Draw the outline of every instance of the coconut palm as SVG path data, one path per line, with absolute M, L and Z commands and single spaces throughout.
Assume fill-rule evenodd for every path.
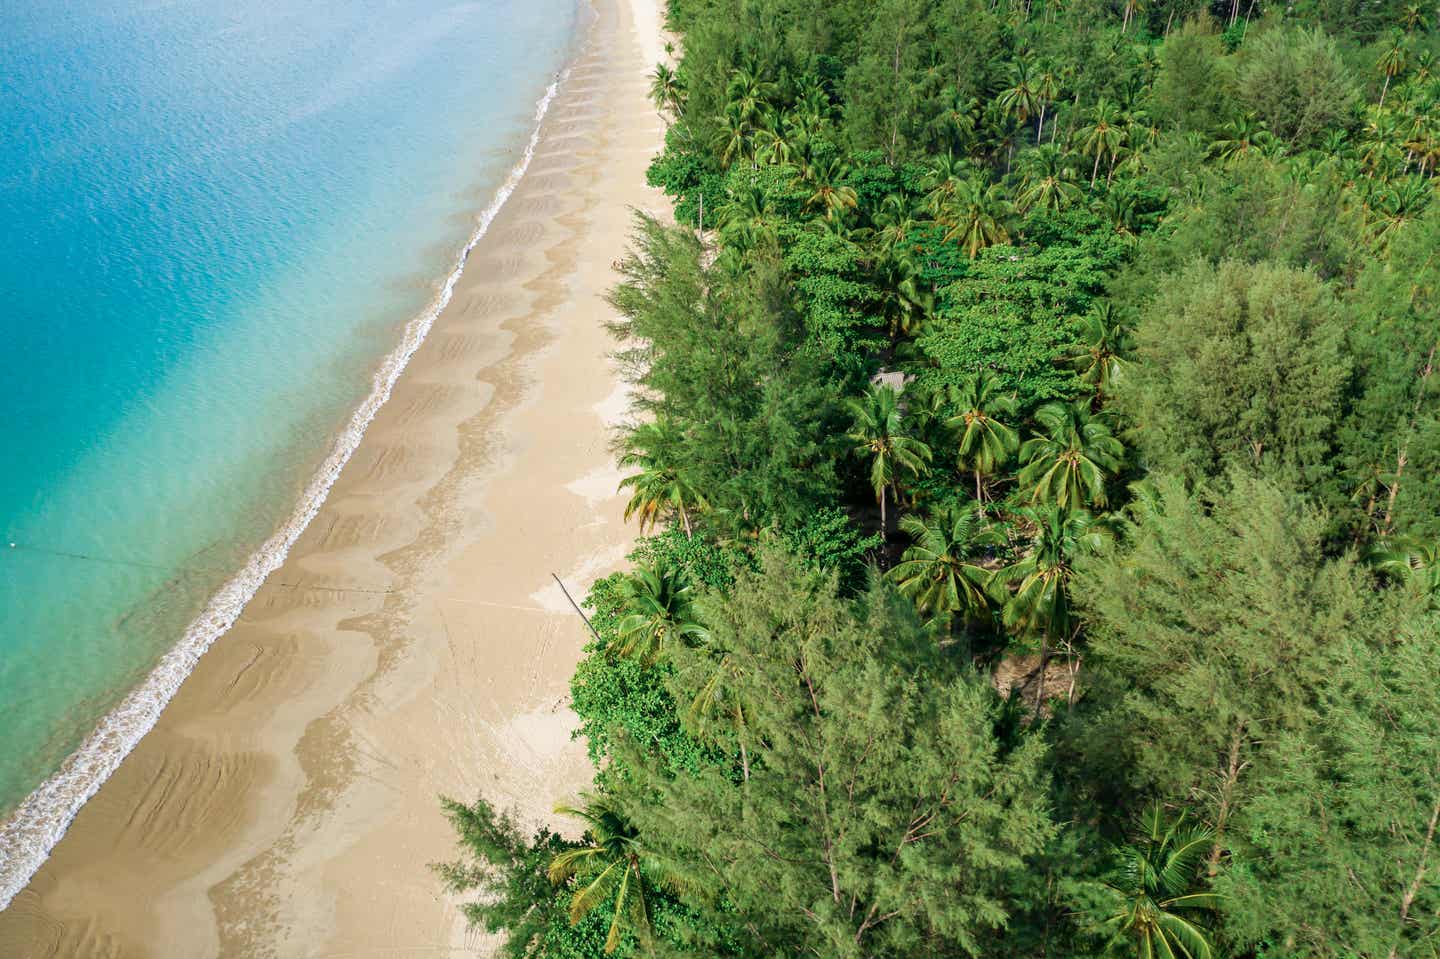
M 1098 410 L 1107 395 L 1122 376 L 1132 344 L 1129 325 L 1108 300 L 1093 309 L 1081 320 L 1081 340 L 1063 358 L 1064 364 L 1075 371 L 1080 379 L 1095 391 L 1094 408 Z
M 1100 161 L 1109 158 L 1112 169 L 1120 155 L 1120 149 L 1125 143 L 1125 119 L 1114 102 L 1101 98 L 1090 114 L 1090 121 L 1079 130 L 1081 156 L 1094 157 L 1094 165 L 1090 170 L 1090 186 L 1094 186 L 1094 182 L 1100 175 Z
M 739 160 L 752 160 L 754 151 L 754 136 L 758 128 L 751 118 L 739 107 L 732 102 L 719 118 L 716 136 L 716 145 L 721 155 L 721 162 L 728 168 Z
M 1124 124 L 1120 108 L 1112 101 L 1102 98 L 1092 111 L 1090 121 L 1077 132 L 1082 155 L 1094 158 L 1090 183 L 1093 188 L 1097 178 L 1100 163 L 1108 157 L 1112 168 L 1124 143 Z
M 943 150 L 964 153 L 970 149 L 974 143 L 981 105 L 978 99 L 961 95 L 950 87 L 941 93 L 943 107 L 927 125 L 927 129 L 936 145 L 935 153 L 939 154 Z
M 1429 206 L 1432 190 L 1429 184 L 1423 177 L 1412 176 L 1380 187 L 1375 191 L 1369 204 L 1373 218 L 1371 226 L 1378 246 L 1383 249 L 1409 223 L 1418 217 Z
M 998 544 L 999 540 L 975 511 L 952 506 L 924 519 L 908 516 L 901 519 L 900 527 L 912 540 L 912 545 L 905 550 L 900 561 L 888 574 L 896 583 L 901 593 L 912 600 L 921 614 L 949 618 L 957 614 L 965 618 L 977 618 L 989 608 L 985 586 L 991 572 L 975 561 L 975 553 L 980 547 Z
M 922 187 L 926 190 L 925 205 L 932 216 L 938 216 L 950 203 L 969 178 L 971 166 L 969 162 L 963 158 L 958 158 L 951 154 L 946 154 L 936 158 L 933 165 L 927 172 L 922 182 Z
M 707 507 L 706 497 L 690 482 L 680 462 L 678 451 L 681 440 L 680 432 L 664 420 L 639 425 L 625 438 L 619 464 L 623 468 L 638 467 L 640 471 L 621 480 L 619 490 L 632 489 L 632 495 L 625 509 L 625 519 L 638 514 L 642 534 L 647 527 L 653 527 L 672 508 L 680 519 L 687 537 L 692 535 L 691 512 Z
M 739 115 L 752 124 L 758 125 L 762 117 L 778 90 L 777 84 L 765 79 L 758 70 L 748 66 L 743 66 L 736 69 L 731 75 L 726 88 L 727 103 L 738 111 Z
M 662 63 L 656 66 L 650 77 L 651 81 L 649 96 L 657 111 L 663 113 L 668 110 L 673 117 L 678 117 L 682 109 L 684 96 L 683 87 L 676 72 L 667 65 Z
M 893 254 L 911 235 L 917 225 L 911 206 L 903 193 L 895 192 L 887 195 L 872 215 L 876 237 L 887 254 Z
M 1056 99 L 1060 91 L 1060 76 L 1053 64 L 1048 61 L 1041 61 L 1032 79 L 1032 84 L 1039 101 L 1039 115 L 1037 125 L 1037 144 L 1043 133 L 1047 106 Z
M 1038 507 L 1020 507 L 1014 514 L 1020 525 L 1034 528 L 1034 537 L 1026 552 L 1014 562 L 995 571 L 987 584 L 992 596 L 1002 603 L 1002 620 L 1009 628 L 1046 637 L 1063 638 L 1070 633 L 1073 623 L 1067 587 L 1073 575 L 1072 562 L 1077 555 L 1096 551 L 1106 535 L 1106 527 L 1086 510 L 1069 510 L 1050 505 Z
M 805 178 L 810 181 L 812 191 L 805 204 L 807 210 L 820 211 L 826 220 L 834 220 L 837 216 L 855 208 L 858 202 L 856 190 L 842 182 L 848 172 L 839 159 L 832 159 L 821 165 L 810 168 Z
M 1006 224 L 1011 212 L 1011 205 L 998 185 L 987 185 L 977 180 L 963 180 L 941 211 L 938 221 L 948 228 L 944 236 L 945 242 L 958 241 L 972 259 L 982 250 L 996 244 L 1008 242 L 1010 238 Z
M 696 613 L 692 587 L 678 568 L 661 559 L 640 566 L 625 576 L 621 586 L 619 618 L 616 627 L 618 641 L 613 650 L 618 655 L 653 662 L 669 651 L 675 643 L 703 640 L 707 634 Z
M 1018 478 L 1022 485 L 1033 487 L 1031 501 L 1052 503 L 1063 509 L 1084 506 L 1105 506 L 1105 482 L 1120 466 L 1124 450 L 1101 414 L 1093 414 L 1084 403 L 1050 402 L 1036 410 L 1035 420 L 1040 430 L 1020 446 L 1020 461 L 1024 464 Z
M 1032 78 L 1032 73 L 1025 61 L 1016 61 L 1011 67 L 1011 85 L 999 94 L 998 103 L 1001 109 L 1008 115 L 1013 115 L 1021 125 L 1027 123 L 1029 118 L 1040 113 L 1043 104 Z M 1040 133 L 1037 128 L 1037 142 Z
M 1080 198 L 1081 190 L 1076 181 L 1076 172 L 1065 153 L 1050 143 L 1024 153 L 1020 166 L 1021 186 L 1016 198 L 1018 209 L 1022 212 L 1038 209 L 1058 212 L 1070 206 Z
M 875 280 L 880 293 L 879 309 L 887 321 L 892 336 L 914 334 L 933 305 L 933 297 L 923 286 L 916 264 L 909 258 L 902 256 L 886 256 L 881 259 L 875 270 Z
M 1144 0 L 1124 0 L 1124 5 L 1122 25 L 1122 33 L 1127 32 L 1130 23 L 1137 13 L 1143 12 L 1145 8 Z
M 763 188 L 754 183 L 736 189 L 725 204 L 719 208 L 717 219 L 720 235 L 726 246 L 748 248 L 753 245 L 756 238 L 764 233 L 775 218 L 769 196 Z
M 1268 129 L 1267 123 L 1251 113 L 1237 118 L 1224 124 L 1221 129 L 1221 136 L 1212 145 L 1212 150 L 1218 158 L 1227 163 L 1248 155 L 1253 150 L 1262 153 L 1275 147 L 1278 141 Z
M 853 420 L 851 431 L 847 434 L 855 453 L 870 460 L 870 481 L 881 510 L 881 535 L 885 537 L 887 531 L 886 494 L 890 491 L 898 504 L 899 477 L 902 471 L 918 477 L 926 471 L 932 456 L 930 448 L 907 432 L 899 402 L 899 394 L 893 387 L 883 384 L 872 386 L 859 400 L 851 400 L 848 404 Z
M 1201 869 L 1205 853 L 1214 841 L 1214 832 L 1201 824 L 1189 824 L 1183 814 L 1169 822 L 1159 804 L 1152 804 L 1142 816 L 1132 843 L 1116 851 L 1116 865 L 1104 886 L 1112 903 L 1100 924 L 1117 943 L 1128 943 L 1140 959 L 1210 959 L 1214 954 L 1205 929 L 1189 917 L 1198 911 L 1213 911 L 1219 904 L 1220 896 L 1203 888 Z
M 639 833 L 613 800 L 602 795 L 582 794 L 580 806 L 557 806 L 555 812 L 580 819 L 586 826 L 583 845 L 557 854 L 548 866 L 548 878 L 556 885 L 573 881 L 575 885 L 569 908 L 569 919 L 573 925 L 604 903 L 611 902 L 612 918 L 604 947 L 606 955 L 614 952 L 627 932 L 632 933 L 645 949 L 654 941 L 647 898 L 652 882 L 657 880 L 678 886 L 672 874 L 644 849 Z
M 726 723 L 735 735 L 740 754 L 742 778 L 748 782 L 750 775 L 748 740 L 751 706 L 738 691 L 743 688 L 741 666 L 734 656 L 722 649 L 707 649 L 707 656 L 688 666 L 687 670 L 695 680 L 693 684 L 697 691 L 687 710 L 687 719 L 691 727 L 702 736 L 709 736 L 716 720 Z
M 1383 51 L 1376 63 L 1376 67 L 1384 74 L 1384 82 L 1378 106 L 1383 109 L 1389 86 L 1395 77 L 1404 70 L 1406 63 L 1406 50 L 1403 36 L 1397 33 L 1391 37 L 1391 41 Z
M 946 424 L 958 434 L 957 465 L 973 473 L 977 503 L 984 504 L 984 478 L 994 475 L 1019 447 L 1018 433 L 1003 420 L 1015 417 L 1017 407 L 1014 397 L 1003 393 L 1000 381 L 988 371 L 982 371 L 961 382 L 951 393 L 950 399 L 957 411 Z
M 1377 570 L 1399 581 L 1415 585 L 1434 601 L 1440 602 L 1440 543 L 1426 543 L 1407 537 L 1397 537 L 1377 545 L 1368 558 Z

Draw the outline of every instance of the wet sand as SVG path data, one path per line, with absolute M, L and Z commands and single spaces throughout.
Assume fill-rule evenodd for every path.
M 568 680 L 588 634 L 550 574 L 558 574 L 578 600 L 593 579 L 618 567 L 629 545 L 606 428 L 625 414 L 625 394 L 606 355 L 611 345 L 601 325 L 613 314 L 603 300 L 630 229 L 630 207 L 661 212 L 665 199 L 644 185 L 644 168 L 661 143 L 662 123 L 648 103 L 646 73 L 659 54 L 655 0 L 595 0 L 597 17 L 546 119 L 531 169 L 475 250 L 455 294 L 289 559 L 200 663 L 153 730 L 84 809 L 31 884 L 0 917 L 0 957 L 24 958 L 489 956 L 493 944 L 471 931 L 426 864 L 454 857 L 454 836 L 439 810 L 437 795 L 486 796 L 535 824 L 555 821 L 550 807 L 587 783 L 591 772 L 568 705 Z

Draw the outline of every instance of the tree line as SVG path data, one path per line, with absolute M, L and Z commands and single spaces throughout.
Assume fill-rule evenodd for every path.
M 572 679 L 572 703 L 597 772 L 589 794 L 556 798 L 584 835 L 531 834 L 487 801 L 445 801 L 463 856 L 438 870 L 478 926 L 506 933 L 506 956 L 1162 957 L 1272 959 L 1392 959 L 1440 955 L 1440 390 L 1433 381 L 1440 336 L 1440 82 L 1434 6 L 1383 0 L 670 0 L 667 21 L 684 55 L 652 73 L 651 98 L 670 126 L 648 177 L 674 199 L 674 222 L 640 217 L 613 297 L 617 354 L 635 390 L 634 420 L 616 437 L 628 512 L 643 532 L 629 570 L 598 581 L 586 601 L 597 636 Z

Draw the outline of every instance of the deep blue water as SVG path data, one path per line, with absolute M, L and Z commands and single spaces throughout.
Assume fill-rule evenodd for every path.
M 51 774 L 175 643 L 221 585 L 283 524 L 408 321 L 431 304 L 482 211 L 524 151 L 540 99 L 570 52 L 579 11 L 577 0 L 0 0 L 0 538 L 0 819 Z

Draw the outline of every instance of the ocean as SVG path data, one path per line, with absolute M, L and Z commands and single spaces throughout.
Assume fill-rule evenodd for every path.
M 540 119 L 568 59 L 585 7 L 577 0 L 0 0 L 0 510 L 0 909 L 23 886 L 78 809 L 149 727 L 202 652 L 228 626 L 307 521 L 445 298 L 467 251 L 522 172 Z

